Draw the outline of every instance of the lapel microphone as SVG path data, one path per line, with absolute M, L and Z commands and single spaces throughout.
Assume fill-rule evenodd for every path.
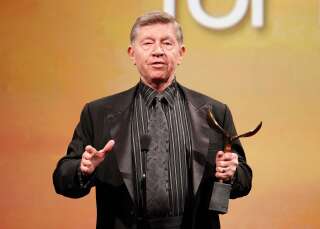
M 147 153 L 148 153 L 151 141 L 151 139 L 150 135 L 145 134 L 140 137 L 140 143 L 142 155 L 142 173 L 143 171 L 141 182 L 141 187 L 143 195 L 142 201 L 143 205 L 142 205 L 144 210 L 146 206 L 146 167 Z
M 148 227 L 145 220 L 146 212 L 146 169 L 147 153 L 148 153 L 151 141 L 151 139 L 150 135 L 145 134 L 140 137 L 140 144 L 142 155 L 142 177 L 140 181 L 140 186 L 141 190 L 140 195 L 141 205 L 139 210 L 140 212 L 139 216 L 140 215 L 142 223 L 140 223 L 140 228 L 148 228 Z
M 143 199 L 144 207 L 146 207 L 146 170 L 147 153 L 148 153 L 151 141 L 151 139 L 150 135 L 144 134 L 140 137 L 140 144 L 142 155 L 142 172 L 143 172 L 141 181 L 142 185 L 141 186 L 143 193 Z
M 151 139 L 150 135 L 146 134 L 145 134 L 141 136 L 140 139 L 141 150 L 142 152 L 147 153 L 149 151 L 149 147 L 150 145 Z

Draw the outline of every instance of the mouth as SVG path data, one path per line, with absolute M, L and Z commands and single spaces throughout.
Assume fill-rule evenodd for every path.
M 156 68 L 160 68 L 166 65 L 166 63 L 162 61 L 153 61 L 155 62 L 151 62 L 151 66 Z

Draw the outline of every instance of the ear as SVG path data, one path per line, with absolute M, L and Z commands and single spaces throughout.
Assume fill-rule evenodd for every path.
M 130 44 L 127 50 L 128 55 L 134 65 L 136 64 L 135 60 L 135 56 L 134 47 L 131 45 Z
M 186 47 L 183 45 L 181 45 L 179 49 L 179 52 L 178 65 L 180 65 L 184 56 L 186 52 Z

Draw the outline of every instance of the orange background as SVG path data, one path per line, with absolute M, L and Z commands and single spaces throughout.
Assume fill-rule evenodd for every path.
M 96 219 L 94 190 L 85 198 L 73 200 L 55 194 L 51 177 L 57 161 L 64 153 L 69 142 L 83 106 L 88 101 L 126 89 L 138 81 L 139 75 L 128 59 L 126 52 L 129 30 L 136 17 L 149 10 L 162 9 L 163 2 L 159 0 L 124 1 L 44 0 L 0 0 L 0 84 L 1 126 L 0 130 L 1 148 L 0 170 L 1 174 L 0 202 L 1 228 L 94 228 Z M 183 26 L 188 53 L 177 73 L 177 79 L 185 85 L 227 103 L 231 109 L 239 132 L 253 128 L 261 119 L 264 123 L 262 130 L 256 137 L 242 141 L 247 153 L 248 161 L 254 172 L 253 189 L 249 196 L 231 202 L 230 213 L 222 217 L 222 228 L 320 228 L 320 188 L 319 149 L 318 145 L 320 126 L 320 79 L 319 75 L 320 57 L 320 1 L 274 0 L 266 1 L 265 14 L 265 26 L 261 29 L 251 28 L 249 12 L 241 23 L 227 31 L 215 31 L 201 27 L 190 15 L 186 1 L 180 0 L 177 4 L 177 18 Z M 232 7 L 235 0 L 215 1 L 203 0 L 203 6 L 210 14 L 225 15 Z

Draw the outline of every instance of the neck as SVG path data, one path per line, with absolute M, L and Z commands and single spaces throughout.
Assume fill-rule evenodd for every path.
M 156 91 L 160 93 L 162 93 L 165 89 L 171 85 L 174 79 L 174 75 L 170 77 L 165 81 L 161 80 L 153 80 L 149 82 L 148 82 L 141 77 L 141 79 L 143 82 L 145 84 Z

